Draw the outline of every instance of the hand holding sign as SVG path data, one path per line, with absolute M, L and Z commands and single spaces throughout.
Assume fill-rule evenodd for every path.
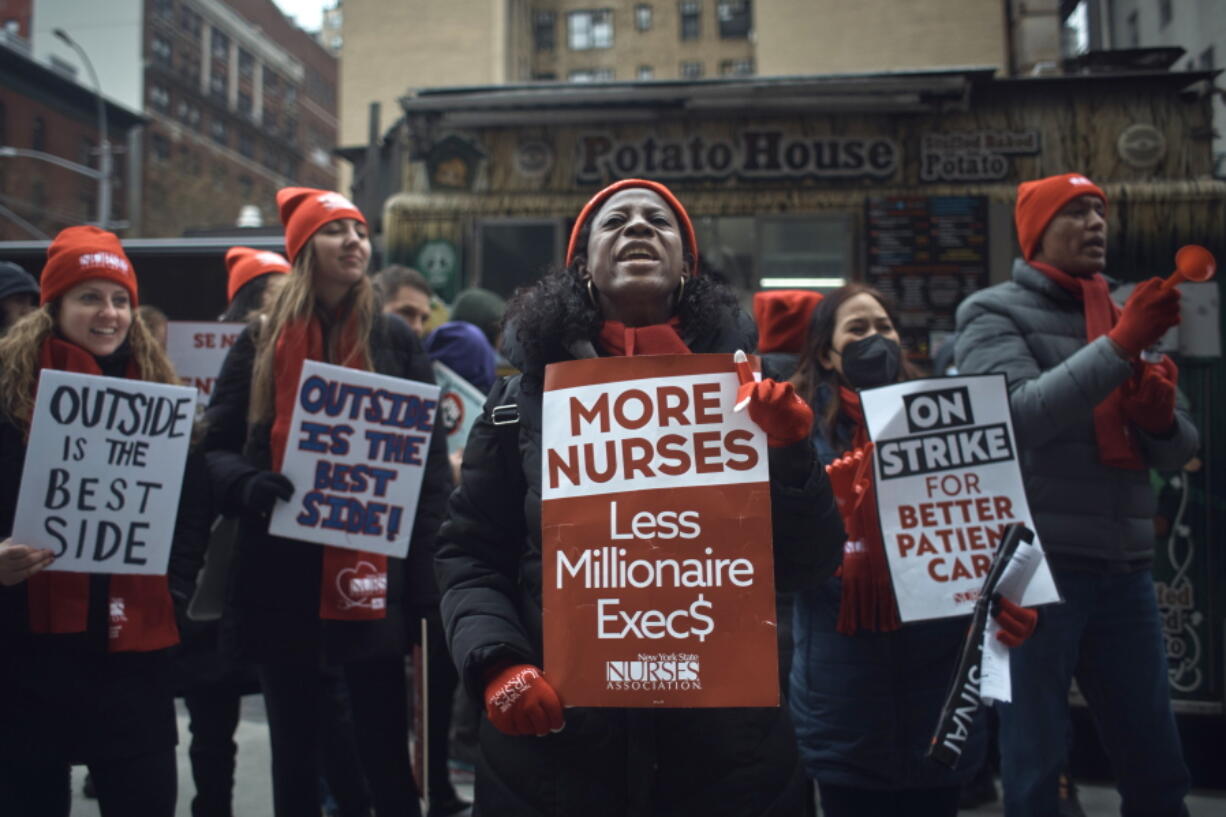
M 1038 611 L 1034 609 L 1020 606 L 999 592 L 992 596 L 991 614 L 1001 629 L 996 633 L 996 638 L 1010 648 L 1018 647 L 1032 635 L 1037 625 Z
M 272 509 L 277 499 L 287 501 L 294 495 L 294 485 L 287 477 L 280 473 L 271 471 L 262 471 L 244 477 L 238 484 L 239 498 L 242 505 L 248 512 L 255 514 L 265 513 Z
M 0 585 L 12 586 L 28 579 L 33 575 L 49 565 L 54 561 L 53 551 L 13 543 L 11 538 L 0 542 Z
M 767 435 L 768 447 L 782 447 L 804 440 L 811 429 L 813 421 L 812 409 L 796 393 L 791 383 L 780 383 L 771 379 L 756 380 L 748 363 L 747 357 L 743 351 L 737 350 L 733 357 L 740 384 L 734 411 L 740 411 L 748 406 L 750 416 Z
M 505 734 L 513 736 L 544 736 L 550 732 L 560 732 L 564 726 L 563 708 L 560 697 L 538 668 L 526 663 L 507 667 L 493 675 L 487 684 L 485 694 L 487 716 L 492 724 Z

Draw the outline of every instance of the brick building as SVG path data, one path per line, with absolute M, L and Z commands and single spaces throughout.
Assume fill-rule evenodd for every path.
M 6 30 L 0 32 L 0 240 L 20 240 L 52 235 L 67 226 L 96 220 L 98 181 L 81 172 L 29 155 L 3 155 L 2 148 L 40 152 L 96 171 L 99 166 L 97 100 L 94 93 L 58 71 L 34 61 L 25 40 Z M 114 144 L 125 145 L 129 133 L 143 125 L 143 117 L 127 108 L 107 103 L 108 139 Z M 111 218 L 122 221 L 127 219 L 127 190 L 130 185 L 128 157 L 123 153 L 115 153 Z
M 294 184 L 333 188 L 337 177 L 330 151 L 336 140 L 335 96 L 336 62 L 320 45 L 286 19 L 271 0 L 113 0 L 34 0 L 30 29 L 34 54 L 41 60 L 75 66 L 78 57 L 52 34 L 57 27 L 66 30 L 91 57 L 106 95 L 144 113 L 149 123 L 130 147 L 131 160 L 141 163 L 139 196 L 129 205 L 130 235 L 157 237 L 232 226 L 244 205 L 257 205 L 266 223 L 277 221 L 273 196 L 278 187 Z

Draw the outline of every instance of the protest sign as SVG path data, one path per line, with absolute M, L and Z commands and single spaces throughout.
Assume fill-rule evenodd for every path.
M 1017 521 L 1034 530 L 1019 466 L 1004 375 L 986 375 L 908 381 L 860 393 L 868 432 L 875 445 L 875 484 L 883 542 L 902 622 L 957 616 L 970 612 L 1007 526 Z M 1021 601 L 1026 607 L 1060 600 L 1045 560 L 1039 563 Z
M 281 472 L 295 485 L 295 493 L 289 502 L 278 501 L 270 518 L 269 532 L 276 536 L 403 558 L 407 553 L 440 392 L 437 386 L 309 360 L 303 365 Z
M 440 389 L 439 406 L 440 422 L 447 434 L 448 450 L 450 455 L 463 450 L 472 427 L 477 417 L 481 415 L 486 395 L 443 363 L 435 361 L 433 365 L 435 379 Z
M 567 705 L 633 707 L 775 706 L 779 703 L 769 477 L 764 434 L 745 412 L 733 412 L 738 385 L 731 355 L 621 357 L 567 362 L 547 366 L 542 419 L 542 554 L 545 671 Z
M 246 326 L 242 323 L 168 321 L 167 326 L 167 353 L 185 385 L 195 387 L 201 404 L 206 405 L 211 398 L 213 387 L 228 351 Z
M 14 542 L 51 549 L 57 557 L 48 570 L 94 573 L 162 575 L 166 573 L 194 416 L 195 394 L 193 389 L 134 380 L 105 377 L 44 369 L 40 375 L 12 534 Z

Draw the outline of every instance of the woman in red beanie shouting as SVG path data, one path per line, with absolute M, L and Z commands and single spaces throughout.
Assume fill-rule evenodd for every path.
M 469 695 L 484 704 L 474 813 L 501 817 L 671 815 L 750 817 L 800 814 L 804 784 L 786 709 L 677 709 L 563 708 L 564 704 L 542 670 L 541 415 L 544 368 L 551 362 L 595 357 L 731 352 L 756 346 L 756 331 L 727 288 L 698 272 L 698 247 L 690 219 L 678 199 L 662 184 L 631 178 L 599 191 L 577 216 L 565 264 L 516 297 L 508 307 L 503 349 L 524 374 L 497 384 L 467 443 L 460 487 L 452 497 L 436 560 L 449 644 Z M 812 414 L 789 386 L 765 379 L 751 394 L 748 412 L 768 436 L 776 588 L 787 591 L 814 584 L 834 572 L 843 536 L 829 488 L 806 440 Z
M 234 658 L 256 664 L 267 707 L 272 753 L 275 814 L 279 817 L 317 815 L 321 710 L 329 704 L 323 675 L 340 668 L 350 689 L 361 762 L 379 817 L 403 817 L 420 811 L 407 749 L 408 715 L 403 657 L 406 645 L 406 617 L 438 600 L 431 570 L 435 536 L 451 484 L 445 437 L 437 426 L 431 437 L 425 476 L 406 560 L 271 536 L 267 528 L 274 503 L 305 489 L 278 472 L 285 453 L 300 372 L 306 359 L 432 383 L 431 363 L 404 322 L 377 314 L 367 268 L 371 250 L 364 215 L 337 192 L 287 187 L 276 195 L 292 271 L 266 317 L 245 329 L 226 358 L 207 412 L 205 444 L 214 488 L 226 514 L 239 517 L 239 533 L 223 616 L 223 642 Z M 360 567 L 383 577 L 372 584 L 384 594 L 369 605 L 351 605 L 337 592 L 338 580 Z
M 8 817 L 56 817 L 70 812 L 69 765 L 88 764 L 103 816 L 171 817 L 176 803 L 176 728 L 169 649 L 179 641 L 175 618 L 191 596 L 210 520 L 204 464 L 190 456 L 167 576 L 45 572 L 53 553 L 7 540 L 0 544 L 0 639 L 5 654 L 0 669 L 0 810 Z M 41 278 L 41 307 L 18 321 L 0 343 L 0 536 L 12 529 L 39 373 L 43 368 L 178 385 L 173 366 L 136 313 L 138 282 L 116 235 L 84 225 L 63 230 L 51 243 Z

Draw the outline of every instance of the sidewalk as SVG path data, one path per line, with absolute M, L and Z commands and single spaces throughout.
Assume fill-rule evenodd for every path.
M 233 813 L 239 817 L 265 817 L 271 814 L 270 760 L 263 703 L 259 696 L 248 696 L 244 700 L 242 717 L 235 739 L 239 748 Z M 178 748 L 179 774 L 178 780 L 179 792 L 177 815 L 185 817 L 191 813 L 190 802 L 194 792 L 186 746 L 190 738 L 186 712 L 180 703 L 178 710 L 180 744 Z M 1102 784 L 1081 783 L 1079 787 L 1081 802 L 1088 817 L 1117 817 L 1119 813 L 1119 797 L 1112 786 Z M 1226 791 L 1195 791 L 1187 802 L 1191 817 L 1223 817 L 1226 813 Z M 96 801 L 86 799 L 80 794 L 85 774 L 84 767 L 73 767 L 73 800 L 72 817 L 99 817 Z M 1003 816 L 1003 806 L 997 802 L 959 813 L 971 817 Z M 472 799 L 472 774 L 454 773 L 453 777 L 460 795 L 466 799 Z

